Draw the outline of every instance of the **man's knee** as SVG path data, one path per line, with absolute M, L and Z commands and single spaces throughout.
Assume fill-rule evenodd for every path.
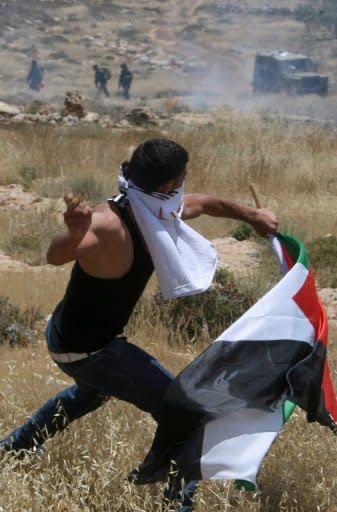
M 102 405 L 109 397 L 93 387 L 84 386 L 77 384 L 57 394 L 53 399 L 58 402 L 57 407 L 63 410 L 65 414 L 71 417 L 74 415 L 75 417 L 83 415 L 96 409 Z
M 86 386 L 77 385 L 72 388 L 73 397 L 72 398 L 76 400 L 84 401 L 89 404 L 97 404 L 97 406 L 101 405 L 105 402 L 111 397 L 94 388 Z

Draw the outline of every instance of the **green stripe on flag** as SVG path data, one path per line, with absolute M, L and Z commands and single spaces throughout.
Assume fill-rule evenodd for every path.
M 287 252 L 288 252 L 294 264 L 297 263 L 301 263 L 308 271 L 310 267 L 310 263 L 306 251 L 304 244 L 299 240 L 291 235 L 283 233 L 278 234 L 278 239 L 286 245 Z
M 288 400 L 286 400 L 283 405 L 283 423 L 284 423 L 289 419 L 296 407 L 296 404 Z M 251 482 L 244 480 L 235 480 L 235 488 L 239 490 L 244 489 L 245 491 L 252 492 L 256 490 L 256 486 Z
M 235 488 L 239 490 L 242 489 L 243 489 L 249 492 L 253 492 L 256 491 L 256 485 L 251 482 L 243 480 L 235 480 Z
M 285 423 L 289 418 L 293 412 L 297 405 L 287 399 L 283 405 L 283 422 Z

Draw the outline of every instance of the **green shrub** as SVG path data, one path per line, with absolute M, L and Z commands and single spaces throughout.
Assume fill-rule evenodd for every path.
M 21 178 L 22 178 L 23 184 L 27 187 L 31 186 L 32 182 L 39 177 L 39 172 L 36 168 L 35 166 L 23 164 L 20 168 L 18 172 Z
M 330 287 L 334 288 L 337 287 L 337 275 L 336 271 L 337 253 L 337 237 L 333 236 L 326 237 L 319 237 L 307 243 L 306 246 L 309 259 L 315 272 L 317 283 L 319 287 Z
M 142 315 L 147 317 L 153 323 L 160 321 L 166 329 L 169 342 L 197 343 L 199 341 L 209 341 L 215 339 L 222 331 L 236 320 L 257 300 L 256 291 L 246 283 L 234 278 L 233 274 L 224 269 L 217 269 L 213 285 L 204 293 L 164 302 L 159 291 L 154 294 L 152 298 L 142 303 Z
M 19 344 L 23 344 L 25 345 L 35 340 L 38 332 L 33 328 L 36 321 L 42 319 L 41 313 L 35 308 L 28 309 L 23 312 L 20 312 L 19 308 L 10 303 L 8 297 L 0 297 L 0 343 L 7 343 L 11 345 Z
M 255 233 L 252 227 L 248 224 L 244 222 L 239 222 L 234 229 L 230 233 L 232 237 L 239 241 L 250 239 L 254 234 Z
M 81 177 L 72 178 L 69 182 L 70 191 L 75 194 L 79 194 L 83 195 L 86 200 L 96 203 L 106 199 L 107 191 L 103 181 L 96 178 L 92 176 L 85 176 Z

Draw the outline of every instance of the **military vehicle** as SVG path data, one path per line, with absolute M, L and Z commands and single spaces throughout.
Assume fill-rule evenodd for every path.
M 322 96 L 327 95 L 328 89 L 328 77 L 317 73 L 317 69 L 309 57 L 304 55 L 285 51 L 274 51 L 268 52 L 258 53 L 255 58 L 253 81 L 253 93 L 266 93 L 271 92 L 278 93 L 284 91 L 291 95 L 318 94 Z

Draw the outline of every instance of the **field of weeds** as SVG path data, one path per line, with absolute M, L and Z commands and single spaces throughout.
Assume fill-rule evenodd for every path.
M 210 191 L 253 204 L 248 185 L 254 181 L 259 191 L 261 204 L 278 212 L 281 231 L 288 231 L 304 240 L 314 261 L 319 286 L 335 287 L 335 259 L 330 257 L 337 245 L 337 217 L 336 206 L 337 184 L 337 137 L 333 132 L 318 127 L 288 126 L 281 120 L 263 119 L 257 115 L 241 116 L 217 113 L 211 125 L 186 128 L 172 124 L 165 132 L 144 130 L 104 130 L 93 127 L 70 129 L 5 127 L 0 134 L 0 183 L 2 187 L 21 182 L 26 193 L 41 199 L 49 198 L 46 205 L 35 209 L 30 206 L 8 208 L 0 204 L 0 250 L 15 259 L 30 264 L 22 274 L 0 271 L 1 295 L 20 305 L 21 313 L 3 307 L 0 313 L 0 325 L 5 324 L 9 314 L 25 325 L 28 334 L 11 346 L 3 329 L 0 364 L 0 433 L 4 435 L 20 424 L 51 395 L 71 382 L 49 359 L 43 340 L 43 320 L 62 295 L 68 276 L 68 268 L 56 275 L 45 265 L 44 254 L 50 238 L 62 223 L 61 195 L 70 190 L 83 192 L 89 203 L 104 199 L 117 190 L 116 181 L 120 162 L 128 158 L 129 148 L 151 137 L 167 136 L 184 145 L 190 154 L 186 191 Z M 152 512 L 161 510 L 162 485 L 135 487 L 126 482 L 127 473 L 141 461 L 150 445 L 155 426 L 151 418 L 127 404 L 111 399 L 102 408 L 71 425 L 69 429 L 47 442 L 45 456 L 27 454 L 21 461 L 7 454 L 0 458 L 0 510 L 8 512 L 132 512 Z M 315 424 L 307 424 L 304 413 L 296 410 L 264 461 L 258 478 L 259 488 L 255 494 L 237 490 L 232 482 L 202 482 L 197 496 L 196 512 L 208 510 L 223 512 L 332 512 L 337 511 L 336 440 L 331 432 Z M 148 303 L 144 302 L 137 310 L 127 332 L 131 339 L 153 354 L 175 374 L 186 365 L 213 339 L 197 341 L 193 335 L 182 332 L 180 323 L 176 336 L 172 324 L 169 332 L 161 314 L 148 318 Z M 275 271 L 265 243 L 260 245 L 264 265 L 245 281 L 236 279 L 236 292 L 243 287 L 249 300 L 254 300 L 275 281 Z M 228 236 L 237 226 L 238 222 L 218 219 L 199 219 L 191 224 L 209 238 Z M 331 328 L 330 364 L 335 383 L 337 367 L 336 332 Z M 33 271 L 38 265 L 40 273 Z

